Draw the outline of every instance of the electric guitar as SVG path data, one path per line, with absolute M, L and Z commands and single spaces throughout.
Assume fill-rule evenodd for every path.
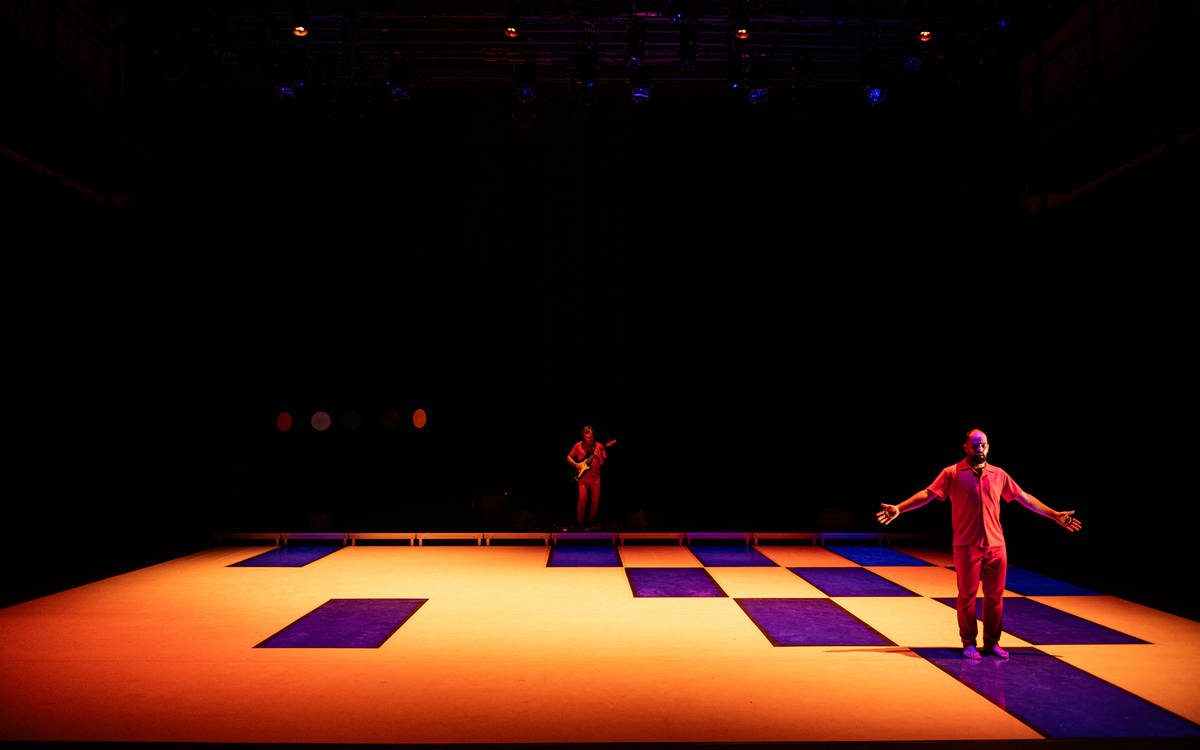
M 594 450 L 593 453 L 588 455 L 581 463 L 578 467 L 572 467 L 572 481 L 577 481 L 591 468 L 590 464 L 594 454 Z M 603 444 L 603 447 L 608 448 L 615 444 L 617 441 L 613 439 Z

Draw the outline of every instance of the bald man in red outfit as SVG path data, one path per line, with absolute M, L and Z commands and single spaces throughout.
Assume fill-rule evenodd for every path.
M 976 646 L 978 631 L 975 602 L 981 579 L 984 592 L 984 649 L 1003 659 L 1010 655 L 999 645 L 1007 564 L 1005 541 L 999 519 L 1001 499 L 1007 502 L 1015 500 L 1031 510 L 1054 520 L 1069 531 L 1079 530 L 1082 524 L 1071 515 L 1076 511 L 1055 511 L 1021 489 L 1005 471 L 987 463 L 988 444 L 986 434 L 979 430 L 970 430 L 963 445 L 967 457 L 955 465 L 946 467 L 930 486 L 897 505 L 882 503 L 883 509 L 876 514 L 880 522 L 887 525 L 903 512 L 923 506 L 935 498 L 951 500 L 954 556 L 958 592 L 957 601 L 958 625 L 966 659 L 979 660 L 981 656 Z

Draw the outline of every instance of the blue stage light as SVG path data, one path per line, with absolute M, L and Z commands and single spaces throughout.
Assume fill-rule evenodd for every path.
M 648 102 L 651 96 L 652 86 L 652 78 L 649 66 L 644 66 L 634 72 L 630 77 L 630 94 L 631 98 L 634 103 L 643 103 Z
M 278 100 L 283 101 L 292 101 L 296 100 L 303 86 L 303 82 L 299 81 L 280 83 L 275 86 L 275 92 Z
M 523 103 L 529 103 L 537 100 L 537 72 L 536 63 L 528 61 L 518 67 L 514 75 L 514 89 L 517 99 Z
M 873 105 L 882 103 L 886 101 L 888 89 L 884 88 L 870 87 L 866 89 L 868 104 Z

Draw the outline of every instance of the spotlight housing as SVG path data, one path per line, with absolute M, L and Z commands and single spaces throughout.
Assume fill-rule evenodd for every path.
M 698 26 L 691 24 L 687 24 L 681 29 L 680 36 L 680 69 L 684 71 L 694 71 L 695 67 L 698 45 L 699 33 Z
M 412 97 L 411 76 L 411 71 L 406 61 L 394 56 L 389 63 L 389 76 L 385 84 L 387 92 L 393 101 L 407 101 Z
M 293 35 L 299 37 L 303 37 L 307 36 L 309 32 L 306 27 L 298 25 L 293 27 L 292 31 Z
M 770 85 L 769 74 L 766 62 L 751 63 L 747 76 L 747 93 L 749 101 L 753 104 L 766 102 L 768 98 Z
M 734 0 L 733 8 L 732 27 L 734 36 L 739 39 L 744 40 L 749 37 L 749 0 Z
M 537 100 L 537 74 L 536 63 L 528 61 L 518 67 L 514 75 L 514 88 L 517 99 L 523 103 L 530 103 Z
M 583 32 L 579 52 L 576 58 L 573 73 L 573 80 L 576 85 L 588 88 L 593 87 L 596 83 L 598 68 L 597 33 L 594 28 L 588 28 Z
M 630 26 L 627 35 L 627 67 L 637 71 L 641 66 L 645 58 L 645 32 L 643 28 L 636 26 Z
M 519 0 L 508 0 L 507 5 L 504 32 L 507 37 L 514 38 L 518 36 L 519 13 Z
M 642 66 L 631 74 L 629 81 L 630 83 L 630 96 L 632 101 L 636 104 L 647 103 L 650 99 L 652 91 L 652 78 L 649 66 Z
M 742 50 L 731 33 L 727 47 L 726 64 L 726 77 L 728 89 L 736 90 L 740 90 L 742 86 Z

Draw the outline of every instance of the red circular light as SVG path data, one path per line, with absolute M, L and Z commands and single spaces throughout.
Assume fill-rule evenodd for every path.
M 507 27 L 505 30 L 505 35 L 511 38 L 518 36 L 518 30 L 514 27 Z
M 920 31 L 918 37 L 921 42 L 927 42 L 931 40 L 932 36 L 932 31 Z
M 426 413 L 421 409 L 417 409 L 413 415 L 413 423 L 418 429 L 424 427 L 427 421 Z
M 297 26 L 293 28 L 292 33 L 296 36 L 303 37 L 308 35 L 308 31 L 305 27 L 301 26 Z
M 290 414 L 286 412 L 281 412 L 277 418 L 277 426 L 280 431 L 288 431 L 292 425 L 292 418 Z
M 744 40 L 748 38 L 749 34 L 748 29 L 739 29 L 734 32 L 734 35 L 736 38 Z

